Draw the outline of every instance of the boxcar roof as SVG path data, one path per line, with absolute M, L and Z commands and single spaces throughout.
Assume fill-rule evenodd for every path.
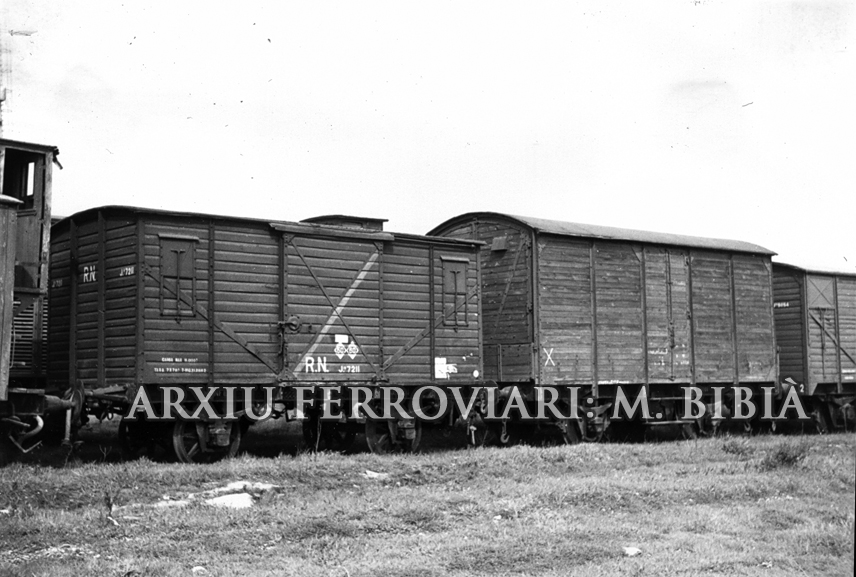
M 773 255 L 777 253 L 758 245 L 742 241 L 719 239 L 672 234 L 576 223 L 490 212 L 472 212 L 455 217 L 432 229 L 428 234 L 435 234 L 441 229 L 453 224 L 470 221 L 475 218 L 494 219 L 503 219 L 516 222 L 541 233 L 565 236 L 637 242 L 664 245 L 668 245 L 768 255 Z
M 22 201 L 12 197 L 0 194 L 0 204 L 13 205 L 19 205 L 24 203 Z
M 0 138 L 0 146 L 5 147 L 9 147 L 34 152 L 49 153 L 53 153 L 55 156 L 59 154 L 59 150 L 56 146 L 39 144 L 13 140 Z
M 438 243 L 476 246 L 484 244 L 482 241 L 442 237 L 400 233 L 390 233 L 378 231 L 345 228 L 340 226 L 300 223 L 292 221 L 275 221 L 268 219 L 176 211 L 119 205 L 108 205 L 84 210 L 52 223 L 52 227 L 63 228 L 72 218 L 91 218 L 99 212 L 116 213 L 128 213 L 169 217 L 214 219 L 239 223 L 264 223 L 277 230 L 314 234 L 323 234 L 340 237 L 348 236 L 356 238 L 373 238 L 377 240 L 392 241 L 398 238 L 404 239 L 427 240 Z
M 304 219 L 300 222 L 314 223 L 315 222 L 323 222 L 332 220 L 355 221 L 363 221 L 377 223 L 384 223 L 388 222 L 388 219 L 369 217 L 364 217 L 351 215 L 335 214 L 331 214 L 327 215 L 321 215 Z
M 830 268 L 808 267 L 787 263 L 774 261 L 773 264 L 778 267 L 784 267 L 805 273 L 812 274 L 817 274 L 837 276 L 841 276 L 856 277 L 856 271 L 846 271 Z

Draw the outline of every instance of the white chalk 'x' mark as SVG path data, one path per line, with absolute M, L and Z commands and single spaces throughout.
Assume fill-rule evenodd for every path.
M 552 354 L 554 350 L 552 347 L 549 351 L 545 348 L 543 348 L 543 350 L 546 355 L 545 365 L 543 366 L 548 366 L 548 363 L 554 365 L 552 366 L 556 366 L 556 365 L 552 358 Z

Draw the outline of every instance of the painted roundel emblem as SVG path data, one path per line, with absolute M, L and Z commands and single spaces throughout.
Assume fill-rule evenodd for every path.
M 358 345 L 353 341 L 349 335 L 335 335 L 336 344 L 334 348 L 334 352 L 340 360 L 347 354 L 352 360 L 360 353 Z

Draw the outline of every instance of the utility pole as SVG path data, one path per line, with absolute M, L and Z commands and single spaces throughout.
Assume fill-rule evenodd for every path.
M 6 30 L 5 26 L 0 26 L 0 138 L 2 138 L 4 133 L 4 109 L 8 108 L 9 87 L 12 74 L 12 54 L 13 37 L 18 36 L 32 36 L 37 31 L 21 30 L 8 30 L 9 39 L 6 38 Z M 5 160 L 5 151 L 0 148 L 0 194 L 2 194 Z
M 6 60 L 7 60 L 6 49 L 4 34 L 5 27 L 1 25 L 4 23 L 0 21 L 0 138 L 3 138 L 4 128 L 4 109 L 6 104 L 7 92 L 7 77 L 10 73 L 7 67 Z M 2 196 L 4 187 L 5 155 L 5 148 L 0 148 L 0 194 Z
M 0 85 L 0 139 L 3 135 L 3 108 L 6 98 L 6 90 L 4 86 Z
M 6 28 L 0 25 L 0 138 L 2 138 L 4 129 L 3 110 L 6 105 L 9 94 L 9 85 L 11 84 L 12 68 L 12 48 L 13 42 L 5 37 Z M 37 33 L 35 30 L 8 30 L 8 34 L 11 39 L 17 36 L 24 36 L 29 37 Z

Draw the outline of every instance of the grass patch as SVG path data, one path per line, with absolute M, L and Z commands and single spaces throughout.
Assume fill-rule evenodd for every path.
M 723 442 L 722 447 L 722 451 L 727 454 L 734 455 L 740 458 L 745 458 L 749 457 L 755 452 L 749 439 L 732 437 Z
M 191 575 L 194 567 L 204 567 L 206 575 L 454 575 L 667 575 L 720 574 L 762 575 L 849 574 L 851 569 L 856 436 L 826 435 L 801 438 L 757 437 L 637 444 L 609 444 L 444 451 L 413 455 L 311 454 L 265 458 L 246 456 L 213 465 L 192 466 L 141 461 L 125 463 L 78 463 L 62 469 L 19 463 L 0 471 L 0 575 Z M 245 510 L 220 510 L 195 501 L 184 507 L 153 507 L 238 480 L 271 483 L 281 488 Z M 622 547 L 639 547 L 639 557 L 625 557 Z M 118 508 L 109 515 L 106 497 Z M 387 474 L 373 478 L 366 470 Z
M 770 471 L 785 467 L 785 468 L 794 467 L 804 461 L 807 456 L 810 449 L 810 443 L 802 439 L 797 441 L 789 439 L 790 440 L 781 441 L 771 448 L 767 450 L 759 465 L 760 471 Z

